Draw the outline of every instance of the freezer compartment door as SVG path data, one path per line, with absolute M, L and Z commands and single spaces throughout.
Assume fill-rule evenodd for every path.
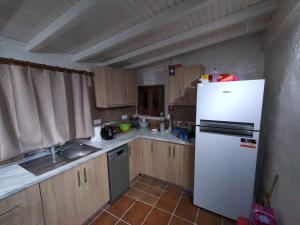
M 234 136 L 211 133 L 201 132 L 198 126 L 196 133 L 195 172 L 194 183 L 194 204 L 198 206 L 222 215 L 236 220 L 238 216 L 248 217 L 249 215 L 253 198 L 253 194 L 255 175 L 257 154 L 257 150 L 259 133 L 254 131 L 252 138 Z
M 220 82 L 203 84 L 198 84 L 197 93 L 197 109 L 196 122 L 198 126 L 201 120 L 232 121 L 246 123 L 254 123 L 254 130 L 260 130 L 260 124 L 262 107 L 264 88 L 264 80 L 250 80 L 248 81 Z

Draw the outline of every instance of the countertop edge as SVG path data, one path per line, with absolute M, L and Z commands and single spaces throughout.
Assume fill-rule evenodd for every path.
M 176 144 L 189 145 L 195 145 L 192 143 L 185 142 L 179 139 L 169 139 L 163 136 L 150 136 L 146 134 L 137 134 L 130 137 L 119 140 L 114 140 L 108 141 L 108 147 L 100 147 L 106 142 L 98 142 L 93 143 L 89 141 L 83 143 L 97 148 L 103 148 L 99 151 L 77 160 L 69 163 L 56 169 L 50 171 L 39 176 L 35 176 L 18 165 L 12 165 L 19 167 L 24 170 L 24 177 L 26 174 L 30 176 L 32 180 L 25 184 L 15 188 L 6 192 L 6 191 L 2 194 L 0 194 L 0 200 L 2 200 L 25 189 L 44 181 L 50 178 L 66 171 L 82 164 L 101 155 L 106 153 L 111 150 L 122 145 L 127 144 L 132 141 L 139 138 L 143 138 L 153 140 L 168 142 Z M 159 134 L 153 134 L 149 133 L 152 135 L 161 135 Z M 25 177 L 22 179 L 27 179 Z

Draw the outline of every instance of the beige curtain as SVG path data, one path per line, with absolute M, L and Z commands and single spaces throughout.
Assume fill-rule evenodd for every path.
M 69 123 L 70 137 L 78 139 L 79 138 L 85 138 L 93 136 L 93 130 L 92 121 L 90 100 L 88 91 L 87 76 L 79 74 L 73 73 L 65 75 L 66 88 L 66 93 L 68 101 Z
M 87 88 L 86 76 L 78 74 L 65 74 L 61 72 L 56 72 L 21 66 L 0 64 L 0 161 L 37 149 L 47 147 L 54 144 L 61 143 L 70 138 L 82 138 L 92 136 L 92 123 L 90 103 Z

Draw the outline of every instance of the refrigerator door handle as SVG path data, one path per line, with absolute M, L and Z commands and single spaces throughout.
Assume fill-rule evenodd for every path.
M 253 137 L 253 130 L 238 130 L 222 128 L 210 127 L 204 127 L 200 126 L 199 128 L 201 132 L 210 133 L 212 133 L 222 135 L 238 136 L 243 137 Z

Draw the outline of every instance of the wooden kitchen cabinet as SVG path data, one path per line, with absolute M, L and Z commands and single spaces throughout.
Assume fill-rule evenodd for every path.
M 176 72 L 175 76 L 169 76 L 169 105 L 196 105 L 196 94 L 197 90 L 196 88 L 197 80 L 199 77 L 199 75 L 204 73 L 204 67 L 200 65 L 195 65 L 193 66 L 184 66 L 176 68 Z
M 96 107 L 101 108 L 119 107 L 120 106 L 137 105 L 137 93 L 138 95 L 137 86 L 137 74 L 133 71 L 124 70 L 107 67 L 97 67 L 92 70 L 94 73 L 94 83 L 95 97 Z
M 184 104 L 183 99 L 183 91 L 184 73 L 185 67 L 181 66 L 183 67 L 180 67 L 176 68 L 176 74 L 173 76 L 169 76 L 169 105 L 182 105 Z
M 109 88 L 107 91 L 108 96 L 109 100 L 109 106 L 120 106 L 124 104 L 125 102 L 125 91 L 124 87 L 125 81 L 125 77 L 121 70 L 113 68 L 109 68 L 110 72 L 111 72 L 110 75 L 109 75 L 105 78 L 108 79 L 109 84 Z
M 138 101 L 138 95 L 137 78 L 137 74 L 133 71 L 127 70 L 123 70 L 125 79 L 124 83 L 125 87 L 124 86 L 125 94 L 125 100 L 126 104 L 131 105 L 136 105 Z
M 89 218 L 103 205 L 110 200 L 109 191 L 108 170 L 107 159 L 107 155 L 105 154 L 98 157 L 83 164 L 81 170 L 82 172 L 84 185 L 83 186 L 84 199 L 85 213 L 85 218 Z
M 39 189 L 39 185 L 35 185 L 31 187 L 17 193 L 0 201 L 0 224 L 3 225 L 43 225 L 44 223 L 43 215 L 41 198 Z
M 155 165 L 156 155 L 155 153 L 157 149 L 157 144 L 158 142 L 154 140 L 145 139 L 141 139 L 141 158 L 142 170 L 143 174 L 145 174 L 149 176 L 155 177 L 156 175 L 155 169 L 156 169 Z
M 170 161 L 172 144 L 167 142 L 157 141 L 157 149 L 155 153 L 155 172 L 154 176 L 157 178 L 167 181 L 172 182 L 170 179 L 172 172 L 172 166 Z
M 141 159 L 140 143 L 140 139 L 135 139 L 137 140 L 134 140 L 128 144 L 129 158 L 129 174 L 130 182 L 134 180 L 141 172 Z
M 171 177 L 172 183 L 182 186 L 186 188 L 191 189 L 193 188 L 194 170 L 194 146 L 182 145 L 177 144 L 173 144 L 172 148 L 171 165 L 172 171 L 172 175 Z
M 106 153 L 100 156 L 87 162 L 48 179 L 40 183 L 40 187 L 44 209 L 45 225 L 80 225 L 94 213 L 105 203 L 109 200 L 109 191 L 107 161 Z
M 141 147 L 141 159 L 142 173 L 150 176 L 170 182 L 184 187 L 188 189 L 192 190 L 193 186 L 194 172 L 194 146 L 190 145 L 172 144 L 174 143 L 153 140 L 145 139 L 141 139 L 140 145 Z

